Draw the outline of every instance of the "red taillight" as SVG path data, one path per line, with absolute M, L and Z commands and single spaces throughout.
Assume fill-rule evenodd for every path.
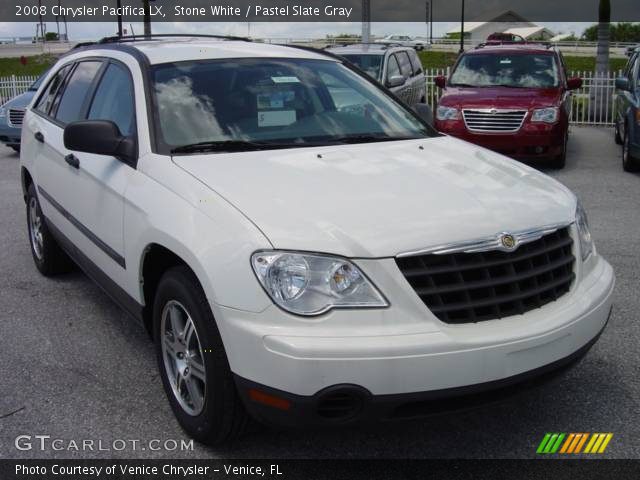
M 249 396 L 252 401 L 266 405 L 275 408 L 282 410 L 289 410 L 291 403 L 287 400 L 261 391 L 256 389 L 249 389 Z

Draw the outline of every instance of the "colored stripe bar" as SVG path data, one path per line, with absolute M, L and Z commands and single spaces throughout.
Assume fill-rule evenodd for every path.
M 571 433 L 567 438 L 561 449 L 559 453 L 563 454 L 566 453 L 569 447 L 573 441 L 576 435 L 575 433 Z
M 599 434 L 595 433 L 591 436 L 591 437 L 584 451 L 584 453 L 591 453 L 591 450 L 594 445 L 599 437 Z
M 562 441 L 565 437 L 565 435 L 564 433 L 560 433 L 555 443 L 551 449 L 549 453 L 555 454 L 558 450 L 560 446 Z
M 558 433 L 555 433 L 551 435 L 551 437 L 546 445 L 543 453 L 547 454 L 549 453 L 553 453 L 551 450 L 553 447 L 558 437 Z
M 613 433 L 608 433 L 605 438 L 598 451 L 599 454 L 604 453 L 604 452 L 606 449 L 613 436 Z
M 547 443 L 551 436 L 551 434 L 550 433 L 546 433 L 537 450 L 536 453 L 540 454 L 543 453 L 545 447 Z
M 577 446 L 583 439 L 583 434 L 579 433 L 578 432 L 575 436 L 573 443 L 572 443 L 567 452 L 567 453 L 571 454 L 574 453 Z
M 580 441 L 576 447 L 576 449 L 574 453 L 576 454 L 580 453 L 583 447 L 589 436 L 589 433 L 583 433 Z

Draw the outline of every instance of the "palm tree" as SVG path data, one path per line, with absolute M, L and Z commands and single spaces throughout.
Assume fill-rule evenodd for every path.
M 150 36 L 152 32 L 151 27 L 151 20 L 149 0 L 142 0 L 144 12 L 144 35 L 146 36 Z
M 599 21 L 597 29 L 597 46 L 596 65 L 594 75 L 594 80 L 591 89 L 590 97 L 591 109 L 594 120 L 599 120 L 606 119 L 608 115 L 607 107 L 609 103 L 605 101 L 604 96 L 607 95 L 606 86 L 606 79 L 609 75 L 610 26 L 611 14 L 611 7 L 610 0 L 599 0 Z

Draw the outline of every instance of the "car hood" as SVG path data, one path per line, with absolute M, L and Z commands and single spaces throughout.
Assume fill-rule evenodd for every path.
M 440 98 L 439 105 L 460 108 L 508 108 L 531 109 L 552 106 L 556 106 L 559 102 L 561 97 L 561 93 L 560 89 L 547 89 L 513 88 L 500 87 L 492 88 L 469 88 L 447 87 L 442 98 Z
M 573 221 L 576 204 L 575 196 L 558 182 L 530 168 L 482 148 L 450 137 L 443 136 L 431 139 L 313 148 L 181 156 L 174 157 L 174 162 L 234 205 L 263 232 L 275 248 L 333 253 L 351 257 L 385 257 L 451 242 L 471 240 L 504 232 Z
M 8 108 L 21 108 L 23 109 L 27 107 L 36 93 L 35 91 L 30 91 L 30 90 L 23 93 L 13 98 L 4 104 L 3 107 Z

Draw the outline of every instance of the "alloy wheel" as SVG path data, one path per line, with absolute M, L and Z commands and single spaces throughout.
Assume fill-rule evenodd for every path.
M 161 344 L 165 370 L 174 395 L 183 410 L 189 415 L 196 416 L 203 411 L 206 392 L 206 373 L 202 349 L 193 320 L 183 305 L 173 299 L 167 303 L 163 310 L 161 320 Z
M 29 232 L 31 244 L 35 255 L 38 260 L 42 260 L 43 256 L 43 247 L 44 243 L 42 227 L 42 218 L 39 214 L 37 200 L 35 197 L 31 197 L 29 201 Z

